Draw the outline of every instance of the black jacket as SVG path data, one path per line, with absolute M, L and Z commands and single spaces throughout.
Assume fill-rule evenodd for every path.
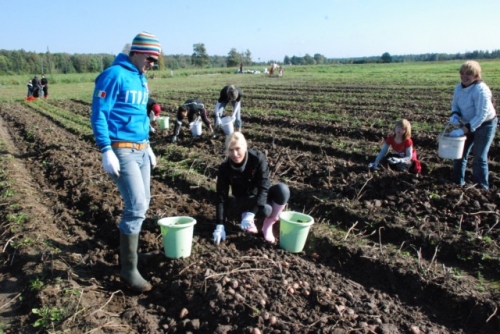
M 249 203 L 249 207 L 253 207 L 252 212 L 256 213 L 259 207 L 263 207 L 266 204 L 270 185 L 268 164 L 263 153 L 255 150 L 249 149 L 247 152 L 247 160 L 244 168 L 241 172 L 228 157 L 219 167 L 216 189 L 216 221 L 221 224 L 224 220 L 224 204 L 228 201 L 230 187 L 233 196 L 238 197 L 249 197 L 253 203 Z
M 218 100 L 219 103 L 227 103 L 231 102 L 228 95 L 228 90 L 229 86 L 224 86 L 220 92 L 220 96 Z M 236 100 L 236 102 L 240 102 L 240 101 L 243 96 L 243 94 L 240 88 L 239 87 L 235 87 L 238 92 L 238 97 Z

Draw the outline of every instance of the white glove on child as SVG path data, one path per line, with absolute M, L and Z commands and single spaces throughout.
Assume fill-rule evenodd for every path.
M 151 164 L 153 169 L 156 167 L 157 163 L 156 157 L 151 147 L 148 147 L 148 153 L 150 161 Z
M 224 225 L 220 224 L 219 224 L 215 226 L 217 227 L 213 233 L 214 240 L 214 244 L 218 245 L 221 241 L 225 241 L 226 237 L 226 235 Z
M 244 231 L 251 233 L 258 233 L 257 229 L 254 222 L 255 214 L 251 212 L 246 212 L 242 214 L 242 220 L 240 224 L 240 228 Z
M 119 160 L 118 159 L 116 155 L 112 149 L 111 149 L 102 153 L 102 164 L 105 171 L 110 174 L 114 175 L 119 176 L 120 168 Z
M 450 118 L 450 121 L 449 122 L 451 125 L 456 127 L 460 125 L 460 118 L 457 114 L 453 114 Z
M 394 157 L 390 157 L 386 160 L 391 164 L 395 164 L 402 163 L 403 161 L 403 159 Z

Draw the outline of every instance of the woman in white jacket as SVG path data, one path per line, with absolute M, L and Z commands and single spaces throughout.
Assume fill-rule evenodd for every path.
M 460 137 L 465 135 L 466 139 L 462 158 L 454 160 L 452 177 L 454 182 L 461 186 L 465 185 L 465 174 L 469 152 L 472 152 L 473 156 L 472 170 L 474 182 L 482 189 L 489 190 L 488 173 L 488 152 L 495 135 L 498 121 L 495 109 L 492 102 L 492 94 L 490 88 L 482 81 L 481 68 L 478 62 L 470 60 L 465 62 L 460 69 L 460 73 L 461 83 L 457 84 L 455 88 L 452 102 L 450 123 L 458 128 L 451 132 L 449 136 L 456 137 Z

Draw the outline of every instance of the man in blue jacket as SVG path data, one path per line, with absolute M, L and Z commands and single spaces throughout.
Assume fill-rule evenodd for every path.
M 96 78 L 92 104 L 91 122 L 96 143 L 102 154 L 102 161 L 103 167 L 117 186 L 123 199 L 124 207 L 122 217 L 118 227 L 120 231 L 120 247 L 121 277 L 133 290 L 141 292 L 148 291 L 152 288 L 151 284 L 142 277 L 137 268 L 138 256 L 137 252 L 140 231 L 150 202 L 150 184 L 151 166 L 156 167 L 156 158 L 149 144 L 149 129 L 150 121 L 146 110 L 149 94 L 148 84 L 144 73 L 150 69 L 161 55 L 161 47 L 157 38 L 153 35 L 146 32 L 141 32 L 133 39 L 132 44 L 116 57 L 112 65 L 104 71 Z

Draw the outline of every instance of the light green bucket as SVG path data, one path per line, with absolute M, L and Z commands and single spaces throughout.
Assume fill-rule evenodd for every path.
M 164 130 L 169 129 L 169 117 L 159 117 L 157 121 L 161 130 Z
M 169 217 L 158 220 L 158 225 L 160 226 L 163 242 L 164 250 L 166 257 L 174 259 L 189 257 L 191 253 L 194 228 L 196 221 L 194 218 L 185 216 L 179 216 L 177 217 Z
M 314 219 L 310 216 L 302 213 L 291 211 L 286 211 L 279 214 L 280 222 L 280 247 L 289 252 L 296 253 L 300 252 L 303 250 L 311 225 L 314 223 Z

